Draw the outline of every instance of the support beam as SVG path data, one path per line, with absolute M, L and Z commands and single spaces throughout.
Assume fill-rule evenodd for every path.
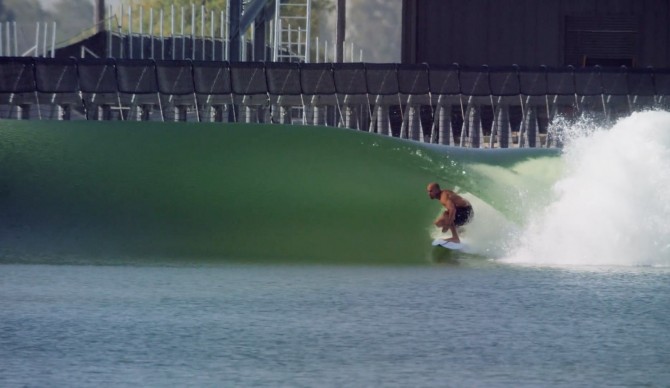
M 240 23 L 242 7 L 242 0 L 229 0 L 229 60 L 232 62 L 236 62 L 240 61 Z
M 253 59 L 256 61 L 264 61 L 269 58 L 266 58 L 266 43 L 267 21 L 272 19 L 270 15 L 270 19 L 267 18 L 269 13 L 265 11 L 258 13 L 254 22 L 254 52 Z M 272 14 L 275 7 L 268 7 L 272 9 Z
M 101 32 L 105 30 L 105 0 L 95 0 L 94 19 L 94 23 L 96 32 Z
M 343 60 L 345 35 L 346 19 L 346 0 L 337 0 L 337 16 L 336 39 L 336 55 L 335 62 L 341 63 Z

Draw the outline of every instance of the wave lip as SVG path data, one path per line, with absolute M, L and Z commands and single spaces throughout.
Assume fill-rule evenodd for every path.
M 523 232 L 510 246 L 503 262 L 548 265 L 611 266 L 670 266 L 670 196 L 670 124 L 670 113 L 661 111 L 639 112 L 620 120 L 611 128 L 592 127 L 568 140 L 562 158 L 565 164 L 564 175 L 553 185 L 546 208 L 528 216 Z

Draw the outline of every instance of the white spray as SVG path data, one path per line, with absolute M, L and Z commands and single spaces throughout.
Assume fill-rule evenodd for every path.
M 502 261 L 543 265 L 585 265 L 670 266 L 670 113 L 658 111 L 635 113 L 619 121 L 610 129 L 592 128 L 566 140 L 563 157 L 565 169 L 563 175 L 552 188 L 550 205 L 530 215 L 519 237 L 510 241 L 507 257 Z

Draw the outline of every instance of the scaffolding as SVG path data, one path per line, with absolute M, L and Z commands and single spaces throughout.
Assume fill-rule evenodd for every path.
M 301 62 L 310 63 L 311 12 L 311 0 L 278 0 L 275 2 L 273 62 Z

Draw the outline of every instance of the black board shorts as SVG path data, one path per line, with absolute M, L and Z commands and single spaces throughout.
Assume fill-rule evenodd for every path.
M 456 214 L 454 220 L 454 226 L 462 226 L 466 224 L 473 218 L 474 214 L 473 208 L 470 206 L 465 207 L 460 207 L 456 208 Z

